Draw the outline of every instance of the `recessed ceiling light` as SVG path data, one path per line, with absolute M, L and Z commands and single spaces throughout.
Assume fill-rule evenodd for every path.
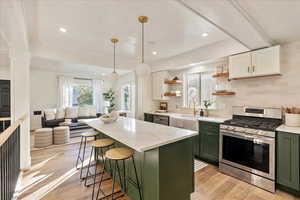
M 157 55 L 157 52 L 155 51 L 152 52 L 153 55 Z
M 62 27 L 60 27 L 59 30 L 60 31 L 64 33 L 68 32 L 67 31 L 67 29 Z
M 207 37 L 208 35 L 208 33 L 202 33 L 202 37 Z
M 107 73 L 103 73 L 100 75 L 105 76 L 107 75 Z

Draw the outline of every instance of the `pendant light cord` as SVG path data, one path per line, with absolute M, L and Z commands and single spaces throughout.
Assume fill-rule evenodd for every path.
M 144 63 L 144 23 L 142 23 L 142 63 Z
M 115 46 L 116 44 L 114 42 L 114 74 L 115 72 L 115 65 L 116 61 L 115 50 Z

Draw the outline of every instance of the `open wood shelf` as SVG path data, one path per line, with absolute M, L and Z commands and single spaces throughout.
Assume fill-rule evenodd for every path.
M 168 84 L 182 84 L 182 81 L 178 80 L 167 80 L 163 83 Z
M 211 94 L 213 95 L 217 95 L 221 96 L 222 95 L 235 95 L 235 92 L 225 91 L 227 92 L 216 92 Z
M 229 76 L 229 72 L 225 73 L 218 73 L 213 75 L 213 78 L 228 78 Z
M 174 93 L 170 93 L 168 92 L 164 94 L 164 96 L 169 97 L 181 97 L 182 95 L 183 94 Z

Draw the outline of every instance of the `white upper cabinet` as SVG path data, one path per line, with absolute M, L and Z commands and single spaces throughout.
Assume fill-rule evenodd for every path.
M 273 47 L 272 47 L 255 51 L 232 56 L 229 57 L 229 78 L 231 79 L 246 78 L 248 77 L 263 76 L 271 75 L 280 74 L 280 46 L 275 46 Z
M 169 79 L 169 73 L 166 71 L 159 71 L 161 72 L 156 72 L 152 73 L 152 87 L 153 91 L 152 96 L 153 94 L 153 100 L 168 100 L 169 98 L 164 96 L 164 94 L 168 91 L 168 87 L 164 82 Z
M 279 46 L 275 46 L 275 47 L 268 48 L 255 51 L 252 54 L 252 59 L 253 75 L 258 76 L 269 75 L 276 74 L 280 74 L 280 48 Z
M 251 65 L 251 53 L 249 52 L 250 53 L 238 54 L 240 55 L 230 56 L 229 59 L 229 77 L 230 79 L 234 78 L 238 78 L 247 77 L 251 75 L 250 71 Z

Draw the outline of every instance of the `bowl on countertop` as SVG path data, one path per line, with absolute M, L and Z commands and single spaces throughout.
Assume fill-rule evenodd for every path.
M 112 123 L 116 121 L 118 118 L 118 116 L 117 116 L 104 115 L 100 117 L 100 120 L 104 122 L 106 124 Z

